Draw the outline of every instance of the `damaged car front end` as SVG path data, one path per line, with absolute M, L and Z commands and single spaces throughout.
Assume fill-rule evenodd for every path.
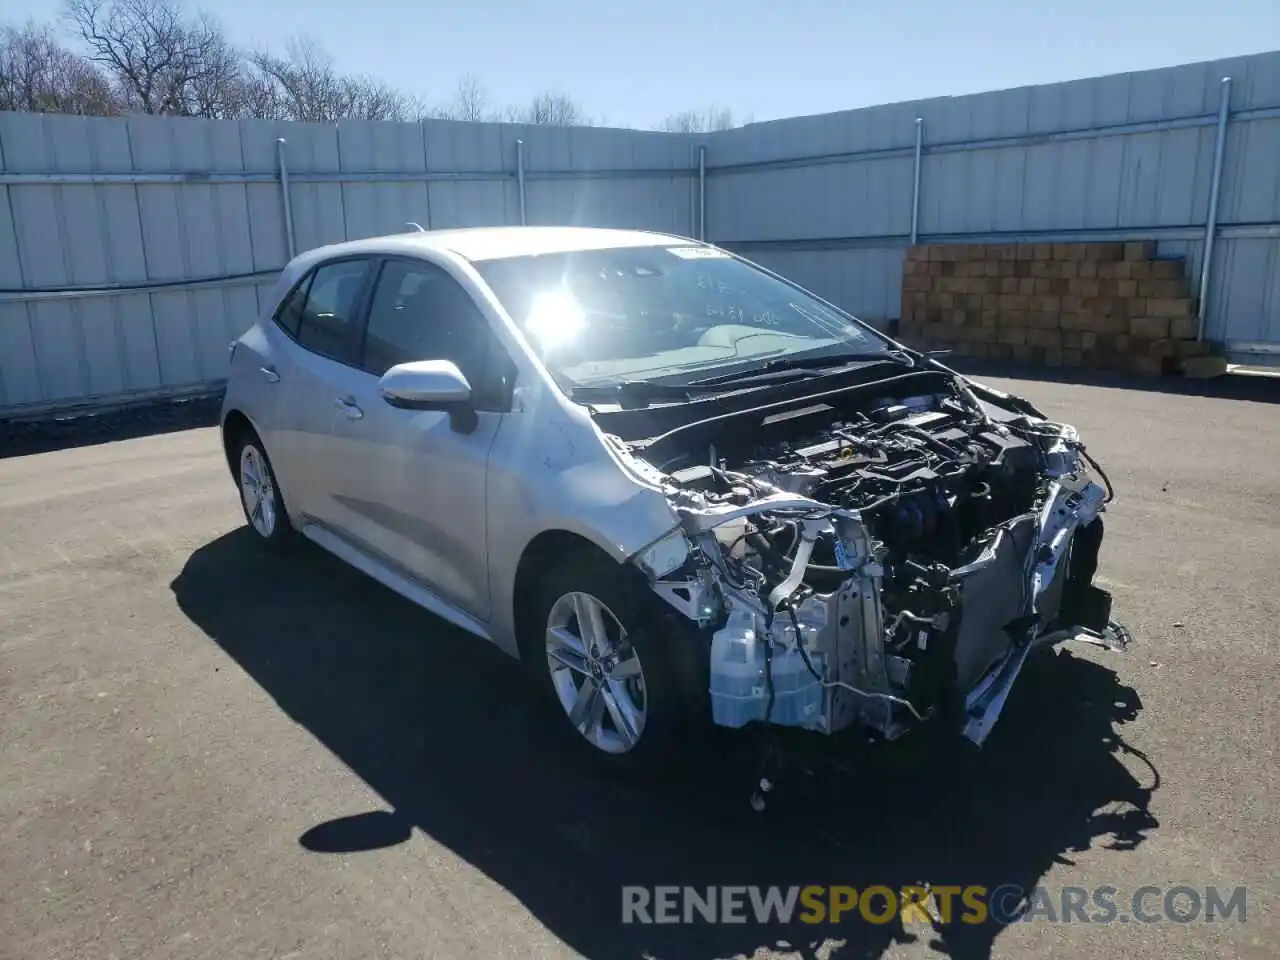
M 537 691 L 564 711 L 564 732 L 618 771 L 664 771 L 694 725 L 811 732 L 810 744 L 851 729 L 889 741 L 922 724 L 983 744 L 1033 648 L 1072 638 L 1123 648 L 1129 635 L 1111 620 L 1109 595 L 1094 584 L 1110 484 L 1073 429 L 902 344 L 780 275 L 711 244 L 654 232 L 569 227 L 494 227 L 373 238 L 312 251 L 294 260 L 276 285 L 272 307 L 237 341 L 223 405 L 222 440 L 250 530 L 281 555 L 299 534 L 423 608 L 520 659 Z M 344 333 L 328 329 L 341 295 Z
M 910 349 L 786 279 L 716 247 L 655 236 L 642 245 L 495 261 L 480 268 L 564 400 L 648 505 L 663 505 L 627 528 L 627 563 L 656 614 L 618 618 L 633 643 L 636 633 L 677 633 L 676 643 L 643 651 L 651 659 L 695 653 L 699 663 L 682 671 L 685 698 L 720 727 L 792 727 L 827 735 L 860 728 L 890 740 L 923 723 L 942 724 L 980 746 L 995 724 L 1031 650 L 1072 637 L 1123 648 L 1129 635 L 1110 619 L 1110 595 L 1093 584 L 1111 487 L 1071 426 L 1052 422 L 1027 402 L 974 382 L 931 357 Z M 604 671 L 561 698 L 573 726 L 591 712 L 590 684 L 607 683 L 612 660 L 582 634 L 587 666 Z M 566 662 L 557 620 L 547 657 L 552 672 L 577 669 L 578 652 Z M 659 511 L 670 520 L 662 531 L 648 525 Z M 630 692 L 639 709 L 648 696 L 638 685 Z M 625 538 L 604 535 L 593 542 L 612 545 Z
M 1022 401 L 979 387 L 938 365 L 931 369 L 696 421 L 627 445 L 628 452 L 658 469 L 680 526 L 636 557 L 656 593 L 701 630 L 709 653 L 709 695 L 714 723 L 733 728 L 759 722 L 831 734 L 857 725 L 892 740 L 923 721 L 945 722 L 977 745 L 986 740 L 1032 648 L 1075 638 L 1123 649 L 1129 637 L 1110 617 L 1110 595 L 1093 584 L 1110 488 L 1071 427 L 1048 421 Z

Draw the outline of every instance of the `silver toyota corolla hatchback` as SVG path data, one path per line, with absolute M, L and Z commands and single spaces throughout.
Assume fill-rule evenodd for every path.
M 856 724 L 889 740 L 927 721 L 981 744 L 1032 648 L 1074 638 L 1120 647 L 1127 636 L 1110 618 L 1110 596 L 1093 585 L 1109 488 L 1071 427 L 1048 421 L 1025 401 L 983 386 L 883 335 L 793 283 L 714 246 L 656 233 L 599 229 L 506 227 L 406 234 L 329 246 L 299 256 L 283 271 L 265 314 L 233 345 L 222 422 L 224 445 L 251 530 L 271 548 L 305 537 L 414 602 L 523 660 L 534 682 L 562 706 L 569 726 L 604 762 L 642 771 L 659 767 L 690 723 L 788 725 L 826 736 Z

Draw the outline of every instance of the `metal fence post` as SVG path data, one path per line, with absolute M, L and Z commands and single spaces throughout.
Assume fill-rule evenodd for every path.
M 286 158 L 286 138 L 277 138 L 278 173 L 282 199 L 282 206 L 288 255 L 290 259 L 296 256 L 296 244 L 290 192 L 289 179 Z
M 910 241 L 913 246 L 918 243 L 919 201 L 921 178 L 922 152 L 923 119 L 918 117 L 915 120 L 915 136 L 913 182 L 911 213 Z
M 1200 277 L 1196 330 L 1197 340 L 1203 340 L 1205 329 L 1211 281 L 1211 267 L 1217 230 L 1218 210 L 1229 113 L 1232 78 L 1224 77 L 1220 86 L 1220 100 L 1210 192 Z
M 522 138 L 515 141 L 516 151 L 516 167 L 520 223 L 522 226 L 527 225 L 525 169 L 524 158 L 524 146 Z
M 699 148 L 698 169 L 698 205 L 699 209 L 698 224 L 698 239 L 706 241 L 706 147 L 702 144 Z

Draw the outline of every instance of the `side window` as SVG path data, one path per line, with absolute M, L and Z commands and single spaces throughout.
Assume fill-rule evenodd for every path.
M 507 359 L 481 311 L 467 291 L 443 269 L 424 262 L 389 260 L 384 264 L 374 292 L 365 333 L 362 368 L 379 377 L 395 364 L 420 360 L 444 359 L 453 361 L 471 383 L 476 405 L 482 409 L 505 409 L 504 398 L 511 379 Z
M 312 351 L 342 362 L 351 362 L 353 358 L 357 315 L 361 295 L 370 266 L 367 260 L 331 262 L 318 268 L 310 285 L 296 338 L 302 346 Z
M 291 290 L 279 307 L 274 318 L 276 323 L 288 333 L 290 337 L 297 338 L 305 299 L 313 275 L 308 274 Z

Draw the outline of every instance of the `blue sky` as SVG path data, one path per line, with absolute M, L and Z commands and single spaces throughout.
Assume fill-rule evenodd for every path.
M 651 126 L 683 108 L 729 107 L 737 118 L 761 120 L 948 94 L 961 94 L 1280 49 L 1280 0 L 820 0 L 415 0 L 187 0 L 217 16 L 233 39 L 244 45 L 280 48 L 291 35 L 306 33 L 330 52 L 343 70 L 372 73 L 434 102 L 448 100 L 459 76 L 469 71 L 480 77 L 495 105 L 523 101 L 548 88 L 571 94 L 591 116 L 615 126 Z M 60 0 L 7 0 L 2 18 L 8 22 L 56 17 Z

